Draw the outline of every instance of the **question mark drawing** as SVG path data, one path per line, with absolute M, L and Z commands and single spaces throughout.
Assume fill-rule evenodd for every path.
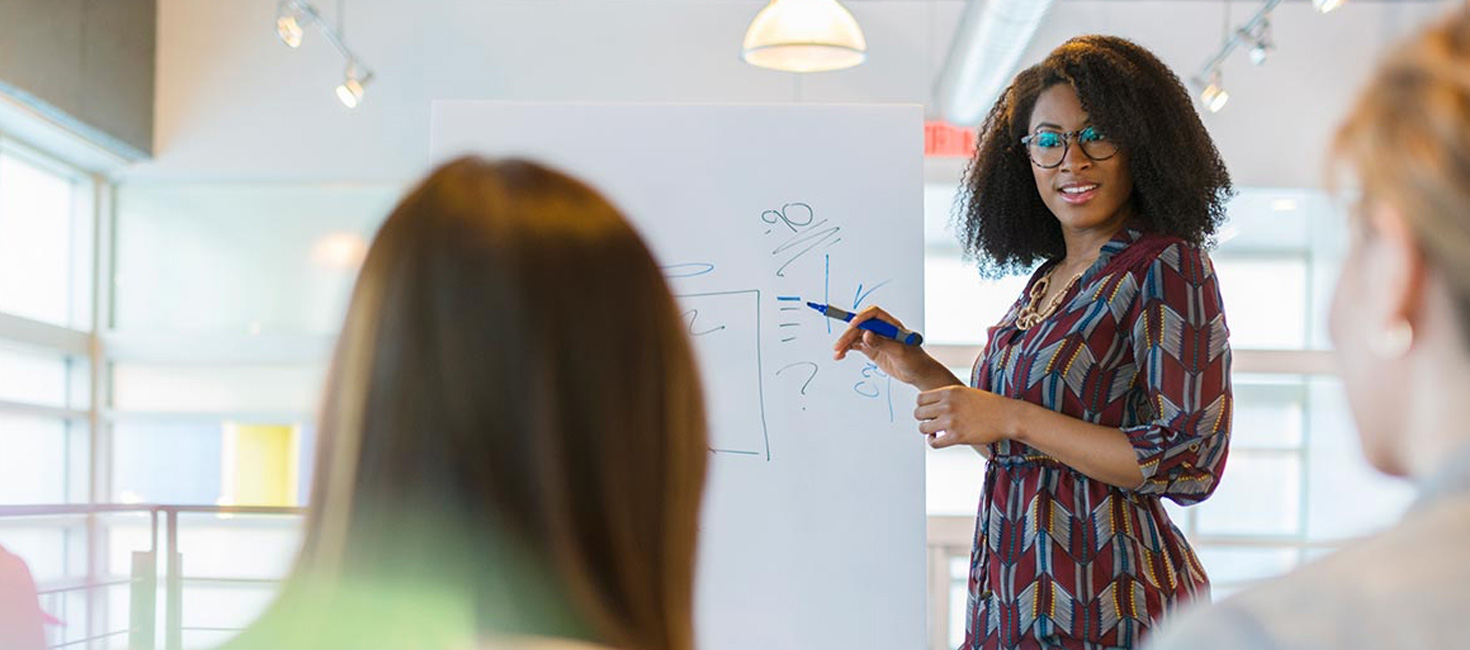
M 809 376 L 802 385 L 800 392 L 801 395 L 805 395 L 808 387 L 811 384 L 819 370 L 819 366 L 815 362 L 805 361 L 793 363 L 783 367 L 774 374 L 778 376 L 788 369 L 800 366 L 810 366 L 811 372 Z M 807 410 L 803 405 L 802 410 Z

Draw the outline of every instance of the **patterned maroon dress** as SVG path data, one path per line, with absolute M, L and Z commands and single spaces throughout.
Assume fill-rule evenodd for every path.
M 1213 267 L 1205 253 L 1179 239 L 1145 234 L 1128 227 L 1113 238 L 1048 319 L 1024 332 L 1014 325 L 1031 287 L 989 335 L 988 343 L 972 374 L 973 387 L 1040 405 L 1089 422 L 1120 429 L 1132 443 L 1146 483 L 1132 492 L 1089 478 L 1037 450 L 1009 440 L 991 444 L 971 563 L 965 650 L 1027 648 L 1105 649 L 1134 647 L 1163 616 L 1189 599 L 1208 598 L 1209 580 L 1186 540 L 1163 509 L 1162 496 L 1183 504 L 1197 503 L 1213 493 L 1225 464 L 1232 411 L 1228 333 Z M 1044 265 L 1031 280 L 1032 284 L 1048 270 Z

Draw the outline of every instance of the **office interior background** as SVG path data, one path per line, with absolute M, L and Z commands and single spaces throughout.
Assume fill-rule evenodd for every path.
M 374 230 L 403 191 L 428 168 L 428 104 L 436 98 L 598 102 L 922 103 L 930 118 L 925 181 L 925 334 L 935 352 L 965 378 L 986 332 L 1018 294 L 1024 279 L 983 280 L 963 257 L 949 222 L 964 164 L 967 125 L 951 122 L 936 98 L 970 3 L 963 0 L 847 0 L 867 39 L 867 61 L 843 71 L 801 74 L 759 69 L 740 60 L 741 38 L 764 3 L 757 0 L 320 0 L 311 6 L 343 48 L 307 20 L 297 48 L 277 34 L 285 4 L 269 0 L 60 0 L 0 3 L 0 515 L 0 544 L 28 561 L 44 608 L 65 623 L 48 630 L 55 648 L 205 648 L 229 638 L 267 604 L 295 554 L 310 477 L 316 399 L 352 281 Z M 1156 51 L 1182 76 L 1229 92 L 1228 103 L 1201 97 L 1200 110 L 1240 190 L 1214 253 L 1235 346 L 1236 419 L 1228 472 L 1216 495 L 1201 506 L 1172 509 L 1212 576 L 1217 597 L 1285 571 L 1394 520 L 1410 499 L 1411 487 L 1380 477 L 1363 463 L 1330 358 L 1324 311 L 1345 240 L 1342 203 L 1322 189 L 1332 128 L 1387 46 L 1443 12 L 1447 2 L 1350 0 L 1328 14 L 1307 0 L 1055 0 L 1011 53 L 1026 66 L 1072 35 L 1101 32 L 1129 37 Z M 984 461 L 968 450 L 927 451 L 930 647 L 952 647 L 962 637 L 965 578 Z M 1205 66 L 1264 4 L 1272 4 L 1267 44 L 1246 38 L 1216 66 Z

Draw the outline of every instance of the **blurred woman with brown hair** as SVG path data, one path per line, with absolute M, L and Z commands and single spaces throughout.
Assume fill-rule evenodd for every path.
M 1349 223 L 1352 240 L 1330 317 L 1337 359 L 1367 460 L 1381 472 L 1415 481 L 1420 495 L 1409 511 L 1393 528 L 1352 545 L 1289 576 L 1248 591 L 1186 620 L 1160 640 L 1159 648 L 1456 648 L 1470 645 L 1464 624 L 1470 609 L 1470 561 L 1463 551 L 1470 536 L 1470 429 L 1464 400 L 1470 393 L 1470 7 L 1462 7 L 1395 53 L 1373 78 L 1337 135 L 1333 162 L 1355 175 L 1361 196 Z
M 329 375 L 303 552 L 277 603 L 230 647 L 313 648 L 619 648 L 687 650 L 692 647 L 692 597 L 696 530 L 706 466 L 707 440 L 699 376 L 670 291 L 646 245 L 614 207 L 585 184 L 534 163 L 463 158 L 439 168 L 399 204 L 380 230 L 364 262 Z

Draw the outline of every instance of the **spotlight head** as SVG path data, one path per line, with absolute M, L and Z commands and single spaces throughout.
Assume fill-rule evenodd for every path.
M 276 32 L 281 41 L 291 48 L 297 48 L 301 45 L 304 31 L 300 21 L 303 15 L 300 9 L 293 0 L 285 0 L 279 5 L 276 23 Z
M 1346 0 L 1312 0 L 1313 7 L 1320 13 L 1325 14 L 1329 13 L 1338 8 L 1345 3 Z
M 345 75 L 344 81 L 336 87 L 337 98 L 349 109 L 355 108 L 361 103 L 364 93 L 364 87 L 372 78 L 372 72 L 361 72 L 354 61 L 348 65 Z
M 1262 65 L 1267 61 L 1269 54 L 1269 48 L 1263 43 L 1257 44 L 1250 49 L 1249 53 L 1249 57 L 1252 63 L 1258 66 Z
M 336 87 L 336 92 L 339 99 L 347 108 L 355 108 L 360 102 L 364 92 L 361 84 L 357 79 L 348 78 L 341 84 Z
M 1269 15 L 1263 17 L 1253 31 L 1245 34 L 1246 39 L 1252 44 L 1249 53 L 1249 57 L 1253 64 L 1259 66 L 1265 63 L 1271 51 L 1275 49 L 1274 40 L 1272 36 L 1272 26 Z
M 284 44 L 292 48 L 298 48 L 301 44 L 303 35 L 303 31 L 299 23 L 294 16 L 282 16 L 277 19 L 276 27 L 277 29 L 277 34 Z
M 1213 113 L 1218 113 L 1228 102 L 1229 98 L 1229 94 L 1224 88 L 1211 83 L 1203 92 L 1201 97 L 1209 111 Z
M 1211 73 L 1208 84 L 1195 77 L 1194 84 L 1204 87 L 1200 94 L 1200 99 L 1204 106 L 1212 113 L 1218 113 L 1225 106 L 1229 99 L 1229 94 L 1223 87 L 1220 71 L 1216 68 Z

